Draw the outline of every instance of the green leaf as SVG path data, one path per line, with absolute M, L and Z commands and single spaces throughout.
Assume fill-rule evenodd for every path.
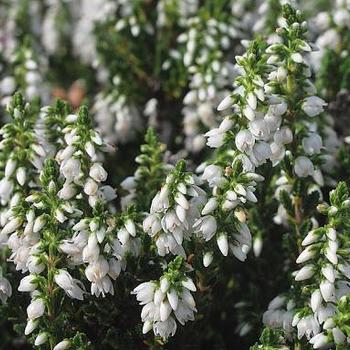
M 331 205 L 337 207 L 341 207 L 342 203 L 349 198 L 349 191 L 347 186 L 345 182 L 341 182 L 337 185 L 336 189 L 330 192 L 330 201 Z
M 292 201 L 289 194 L 286 190 L 282 190 L 279 195 L 279 199 L 284 208 L 286 209 L 290 216 L 294 214 L 294 208 L 292 202 Z

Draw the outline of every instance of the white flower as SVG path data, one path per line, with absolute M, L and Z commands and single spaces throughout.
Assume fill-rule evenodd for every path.
M 312 265 L 306 265 L 300 269 L 297 273 L 295 277 L 296 282 L 297 281 L 300 281 L 305 280 L 310 278 L 314 275 L 315 271 L 314 270 L 314 266 Z
M 326 248 L 325 253 L 326 258 L 333 264 L 336 265 L 338 262 L 338 258 L 336 252 L 336 250 L 332 249 L 332 247 L 330 246 Z
M 25 184 L 26 178 L 26 171 L 24 167 L 21 167 L 17 169 L 16 174 L 16 178 L 19 184 L 22 186 Z
M 33 228 L 33 232 L 36 233 L 40 231 L 44 226 L 46 223 L 45 219 L 44 218 L 42 214 L 41 216 L 37 217 L 34 222 Z
M 332 333 L 334 338 L 335 343 L 338 344 L 344 344 L 346 340 L 346 335 L 337 327 L 336 327 L 332 329 Z
M 36 285 L 33 282 L 35 278 L 35 276 L 33 275 L 29 275 L 21 279 L 18 289 L 18 291 L 23 292 L 32 292 L 36 289 Z
M 54 215 L 55 213 L 55 218 L 61 223 L 65 222 L 65 221 L 67 218 L 64 214 L 62 210 L 58 209 L 56 209 Z
M 330 281 L 325 280 L 320 283 L 320 289 L 323 299 L 327 302 L 331 300 L 332 300 L 335 290 L 334 284 L 329 282 Z
M 257 106 L 257 99 L 256 95 L 252 92 L 249 92 L 246 97 L 247 98 L 247 102 L 251 109 L 256 110 Z
M 303 263 L 313 258 L 315 254 L 313 247 L 309 246 L 301 252 L 301 253 L 298 257 L 296 261 L 297 264 Z
M 323 112 L 324 108 L 327 104 L 324 100 L 316 96 L 312 96 L 306 98 L 303 103 L 302 106 L 303 111 L 309 116 L 312 117 L 316 116 L 322 112 Z
M 329 343 L 328 337 L 322 333 L 320 333 L 316 335 L 311 339 L 310 338 L 310 343 L 313 344 L 313 348 L 316 349 L 322 348 Z
M 14 91 L 16 87 L 16 82 L 14 78 L 10 76 L 7 76 L 3 78 L 0 83 L 0 90 L 3 96 L 4 95 L 11 95 Z
M 154 323 L 153 328 L 154 333 L 164 339 L 168 339 L 169 337 L 174 335 L 176 332 L 177 326 L 176 322 L 173 317 L 169 317 L 166 321 L 163 322 L 159 321 Z
M 170 286 L 170 282 L 169 282 L 168 278 L 164 277 L 162 278 L 161 279 L 160 284 L 160 288 L 163 293 L 166 293 L 168 290 Z
M 88 178 L 86 182 L 85 183 L 84 187 L 84 191 L 87 195 L 92 196 L 96 194 L 98 189 L 98 185 L 92 178 Z
M 144 219 L 143 224 L 143 230 L 149 234 L 152 237 L 156 234 L 161 230 L 161 222 L 158 217 L 157 214 L 150 214 Z
M 254 255 L 257 257 L 259 257 L 261 253 L 263 245 L 263 241 L 261 237 L 259 236 L 258 236 L 254 239 L 253 243 L 253 247 Z
M 235 142 L 237 149 L 241 151 L 241 152 L 245 152 L 251 150 L 254 145 L 255 141 L 255 139 L 252 134 L 249 130 L 240 130 L 237 134 L 235 138 Z
M 284 114 L 287 111 L 288 107 L 287 103 L 284 101 L 280 102 L 279 100 L 279 103 L 276 103 L 269 106 L 268 115 L 270 120 L 271 118 L 271 116 L 280 116 Z M 280 122 L 280 120 L 278 117 L 276 120 L 275 118 L 275 124 L 277 121 L 277 126 Z
M 175 201 L 176 202 L 183 208 L 186 210 L 190 209 L 189 208 L 189 204 L 186 198 L 181 192 L 177 192 L 174 197 Z
M 167 292 L 167 296 L 169 303 L 174 311 L 177 310 L 179 301 L 179 297 L 177 292 L 176 290 L 172 288 Z
M 88 141 L 85 145 L 84 147 L 86 152 L 89 156 L 90 158 L 94 158 L 94 157 L 96 154 L 95 148 L 93 144 L 91 143 L 93 142 Z
M 89 176 L 95 180 L 97 182 L 102 182 L 106 180 L 108 175 L 105 169 L 98 163 L 94 163 L 91 168 L 89 172 Z
M 39 298 L 32 300 L 31 302 L 27 308 L 27 314 L 29 319 L 32 320 L 33 320 L 40 317 L 44 314 L 45 309 L 45 305 L 43 299 Z
M 2 230 L 1 233 L 4 234 L 9 234 L 15 231 L 21 226 L 22 222 L 19 218 L 15 217 L 16 218 L 11 219 L 5 226 Z
M 333 19 L 336 25 L 340 27 L 348 27 L 350 30 L 350 9 L 349 5 L 347 5 L 348 7 L 347 9 L 343 8 L 341 9 L 337 9 L 334 14 Z
M 226 109 L 232 106 L 233 104 L 232 99 L 230 95 L 229 95 L 225 97 L 220 103 L 217 108 L 218 111 L 221 111 Z
M 206 133 L 205 136 L 206 137 L 208 138 L 207 143 L 208 146 L 212 148 L 217 148 L 221 147 L 224 143 L 224 142 L 226 135 L 226 131 L 219 130 L 221 129 L 219 128 L 214 128 Z
M 14 172 L 16 169 L 17 161 L 15 161 L 15 160 L 11 158 L 7 160 L 5 168 L 5 177 L 9 178 Z
M 299 53 L 294 53 L 291 55 L 291 59 L 295 62 L 297 63 L 301 63 L 303 62 L 303 58 L 301 54 Z
M 256 143 L 253 148 L 251 156 L 251 161 L 257 166 L 259 166 L 265 163 L 268 158 L 270 158 L 271 154 L 272 154 L 271 149 L 269 144 L 263 141 Z
M 226 234 L 220 234 L 217 239 L 217 244 L 221 252 L 224 256 L 227 256 L 228 254 L 228 239 Z
M 312 161 L 311 163 L 310 159 L 304 156 L 300 156 L 296 158 L 294 166 L 294 170 L 297 176 L 300 177 L 306 177 L 314 174 L 314 167 Z
M 322 297 L 321 293 L 319 289 L 317 289 L 312 293 L 311 297 L 310 304 L 313 311 L 314 312 L 316 312 L 318 310 L 322 303 Z
M 31 334 L 37 327 L 39 323 L 37 320 L 35 320 L 29 319 L 27 323 L 25 329 L 24 334 L 27 335 Z
M 212 164 L 210 165 L 209 165 L 205 168 L 203 173 L 201 177 L 203 181 L 204 180 L 207 181 L 211 187 L 214 186 L 219 185 L 223 180 L 222 172 L 222 168 L 216 165 Z
M 77 189 L 75 185 L 71 183 L 65 183 L 63 187 L 58 193 L 59 198 L 63 199 L 68 200 L 75 196 L 77 192 Z
M 34 344 L 35 346 L 39 346 L 45 343 L 46 341 L 47 343 L 48 338 L 48 334 L 44 332 L 43 333 L 39 333 L 39 334 L 36 338 Z
M 79 160 L 74 158 L 69 158 L 69 159 L 63 162 L 61 166 L 61 169 L 62 173 L 69 183 L 75 180 L 76 180 L 80 173 L 81 169 L 81 165 Z
M 109 260 L 109 270 L 108 275 L 114 280 L 118 277 L 121 271 L 121 262 L 113 258 L 112 258 L 110 259 Z
M 110 279 L 107 275 L 109 271 L 109 265 L 106 259 L 101 255 L 100 255 L 97 260 L 90 263 L 85 270 L 85 274 L 89 281 L 92 282 L 91 293 L 98 296 L 102 293 L 103 297 L 107 293 L 113 294 L 113 286 L 111 283 Z
M 322 139 L 319 135 L 315 133 L 311 133 L 310 135 L 302 139 L 302 142 L 303 148 L 306 154 L 311 155 L 318 154 L 321 152 L 322 146 Z
M 150 320 L 146 320 L 143 325 L 143 329 L 142 330 L 143 334 L 146 334 L 147 333 L 153 328 L 153 324 Z
M 0 299 L 2 303 L 4 303 L 8 300 L 6 299 L 12 295 L 12 288 L 10 282 L 5 278 L 0 275 Z
M 83 291 L 80 287 L 79 288 L 78 281 L 72 278 L 72 277 L 67 271 L 60 269 L 56 275 L 55 273 L 54 279 L 58 286 L 59 285 L 66 293 L 66 294 L 73 298 L 80 300 L 83 300 Z
M 269 303 L 268 308 L 269 310 L 273 310 L 281 308 L 286 302 L 286 297 L 284 296 L 278 295 Z
M 327 30 L 325 29 L 329 28 L 330 16 L 328 12 L 322 11 L 324 12 L 320 12 L 313 18 L 311 23 L 316 25 L 317 28 L 322 31 Z
M 41 157 L 46 157 L 46 152 L 42 146 L 38 144 L 32 144 L 31 147 L 34 151 L 35 153 Z
M 39 257 L 38 256 L 30 255 L 27 261 L 27 265 L 28 269 L 31 274 L 41 273 L 45 268 L 45 265 L 41 262 Z
M 309 340 L 311 336 L 312 336 L 319 333 L 320 329 L 319 325 L 315 317 L 310 315 L 302 318 L 298 321 L 297 325 L 298 333 L 298 339 L 300 339 L 305 335 Z
M 336 276 L 335 271 L 332 265 L 330 264 L 326 264 L 328 265 L 323 266 L 321 271 L 322 271 L 323 276 L 331 283 L 333 283 L 335 282 L 335 278 Z
M 211 252 L 206 252 L 203 257 L 203 263 L 204 267 L 207 267 L 212 263 L 213 259 L 213 253 Z
M 172 309 L 170 304 L 167 300 L 163 300 L 160 304 L 160 319 L 162 322 L 166 321 L 169 317 L 171 313 Z
M 255 120 L 250 122 L 249 125 L 249 129 L 252 133 L 256 139 L 261 140 L 268 140 L 270 135 L 270 131 L 268 122 L 264 119 L 257 119 Z
M 216 209 L 218 205 L 216 198 L 212 197 L 213 198 L 210 198 L 202 210 L 201 214 L 204 215 L 206 215 L 210 213 Z
M 285 126 L 283 126 L 283 127 L 277 130 L 274 135 L 274 142 L 278 145 L 285 145 L 291 143 L 293 140 L 293 134 L 290 128 Z
M 4 178 L 0 180 L 0 198 L 1 198 L 6 201 L 8 200 L 13 190 L 13 186 L 14 186 L 12 181 L 4 177 Z
M 137 295 L 136 296 L 137 301 L 139 301 L 141 305 L 144 305 L 153 301 L 156 285 L 152 282 L 144 282 L 135 288 L 132 293 Z
M 70 341 L 68 340 L 64 340 L 60 342 L 54 346 L 53 350 L 64 350 L 68 349 L 68 348 L 70 345 Z
M 319 239 L 319 237 L 314 231 L 310 231 L 307 235 L 302 242 L 302 245 L 305 246 L 311 244 L 315 242 Z
M 181 282 L 182 286 L 183 286 L 189 290 L 193 292 L 195 292 L 197 289 L 194 283 L 191 278 L 187 278 Z
M 216 232 L 217 228 L 217 223 L 215 217 L 210 215 L 208 215 L 198 219 L 194 224 L 193 226 L 196 228 L 196 232 L 200 232 L 203 238 L 207 241 L 208 241 L 213 237 Z

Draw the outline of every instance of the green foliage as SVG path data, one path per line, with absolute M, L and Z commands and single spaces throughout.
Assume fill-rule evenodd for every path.
M 250 346 L 250 350 L 285 350 L 289 349 L 288 347 L 284 346 L 285 344 L 282 330 L 274 330 L 270 328 L 265 328 L 263 331 L 259 340 L 261 345 L 257 344 L 251 347 Z
M 135 202 L 138 210 L 144 211 L 148 210 L 150 204 L 152 199 L 160 188 L 161 184 L 164 180 L 165 175 L 167 171 L 163 160 L 166 147 L 165 145 L 159 142 L 157 135 L 153 129 L 149 128 L 145 135 L 145 144 L 140 147 L 141 154 L 135 160 L 139 167 L 136 169 L 135 176 L 137 199 Z

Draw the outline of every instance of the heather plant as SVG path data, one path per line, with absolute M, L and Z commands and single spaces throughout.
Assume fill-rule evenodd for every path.
M 350 268 L 348 234 L 350 228 L 349 157 L 347 124 L 349 85 L 349 1 L 340 0 L 332 7 L 324 1 L 252 0 L 160 0 L 156 1 L 54 0 L 19 0 L 0 3 L 0 138 L 0 349 L 84 350 L 89 349 L 214 349 L 291 350 L 326 349 L 343 350 L 349 347 Z

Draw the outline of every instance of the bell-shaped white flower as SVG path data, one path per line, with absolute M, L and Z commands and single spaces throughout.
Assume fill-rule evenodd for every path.
M 21 279 L 18 289 L 18 291 L 23 292 L 33 292 L 36 288 L 36 284 L 34 283 L 35 277 L 34 275 L 29 275 Z
M 220 234 L 217 239 L 217 244 L 221 252 L 224 256 L 227 256 L 228 254 L 228 239 L 226 234 Z
M 314 167 L 312 161 L 311 163 L 310 159 L 304 156 L 300 156 L 295 159 L 294 170 L 297 176 L 303 178 L 301 177 L 305 177 L 313 175 L 314 171 Z
M 5 177 L 8 178 L 13 174 L 16 169 L 17 163 L 17 161 L 12 158 L 11 158 L 7 160 L 5 167 Z
M 89 176 L 97 182 L 102 182 L 106 180 L 108 175 L 106 171 L 102 166 L 102 165 L 98 163 L 94 163 L 91 168 L 89 172 Z
M 314 274 L 315 273 L 314 266 L 310 264 L 311 265 L 306 265 L 299 270 L 296 275 L 295 278 L 296 281 L 302 281 L 311 278 Z
M 222 111 L 232 106 L 233 104 L 232 99 L 230 95 L 229 95 L 225 97 L 220 103 L 217 108 L 218 111 Z
M 53 350 L 65 350 L 69 348 L 70 344 L 71 344 L 69 340 L 64 340 L 58 343 L 54 346 Z
M 31 334 L 38 326 L 39 324 L 38 320 L 34 320 L 30 319 L 27 323 L 25 329 L 24 334 L 27 335 Z
M 80 174 L 81 169 L 81 165 L 79 160 L 74 158 L 69 158 L 69 159 L 63 162 L 61 166 L 61 169 L 62 173 L 67 180 L 67 181 L 71 182 L 77 179 Z
M 254 145 L 255 141 L 255 139 L 251 132 L 248 130 L 240 130 L 236 135 L 235 140 L 236 148 L 242 152 L 246 152 L 250 150 L 251 150 Z
M 7 300 L 12 294 L 12 288 L 10 282 L 4 277 L 0 275 L 0 299 L 2 303 L 5 303 Z
M 310 96 L 312 97 L 307 97 L 304 101 L 302 105 L 303 110 L 308 116 L 313 117 L 323 112 L 324 108 L 327 104 L 324 100 L 316 96 Z
M 319 154 L 321 152 L 322 146 L 322 140 L 321 136 L 316 133 L 311 133 L 306 137 L 302 139 L 302 142 L 303 148 L 306 154 L 309 155 Z
M 36 338 L 34 344 L 35 346 L 39 346 L 47 342 L 48 338 L 48 334 L 45 332 L 41 332 L 43 333 L 39 333 L 39 334 Z
M 203 263 L 204 267 L 207 267 L 212 263 L 213 259 L 213 253 L 211 252 L 206 252 L 203 256 Z
M 27 314 L 29 319 L 32 320 L 33 320 L 40 317 L 44 314 L 45 309 L 45 305 L 43 299 L 39 298 L 35 298 L 37 299 L 32 300 L 28 307 L 27 308 Z

